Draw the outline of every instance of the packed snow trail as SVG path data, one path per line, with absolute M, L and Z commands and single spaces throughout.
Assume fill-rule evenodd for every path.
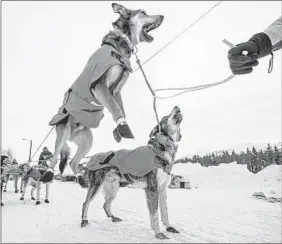
M 81 208 L 87 192 L 73 182 L 55 182 L 51 185 L 50 198 L 50 205 L 42 201 L 41 205 L 36 206 L 34 201 L 30 201 L 28 189 L 25 201 L 19 201 L 19 195 L 14 193 L 11 183 L 4 197 L 5 205 L 2 209 L 2 242 L 64 242 L 68 243 L 75 242 L 157 242 L 150 227 L 148 213 L 145 200 L 145 195 L 142 189 L 126 188 L 121 189 L 116 199 L 113 203 L 113 211 L 115 215 L 122 218 L 124 222 L 114 223 L 107 219 L 102 207 L 104 196 L 100 193 L 90 206 L 88 217 L 91 224 L 84 228 L 80 227 Z M 236 191 L 216 190 L 200 190 L 168 189 L 168 203 L 170 223 L 182 233 L 178 234 L 166 233 L 171 239 L 163 241 L 172 243 L 179 242 L 261 242 L 281 242 L 281 203 L 270 203 L 256 199 Z M 41 195 L 44 200 L 44 186 Z

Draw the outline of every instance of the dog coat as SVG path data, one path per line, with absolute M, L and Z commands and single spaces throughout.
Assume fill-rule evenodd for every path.
M 109 45 L 104 45 L 96 51 L 89 59 L 84 69 L 80 75 L 68 91 L 65 93 L 63 103 L 56 115 L 52 119 L 49 123 L 49 125 L 54 125 L 60 122 L 64 119 L 70 114 L 75 118 L 75 123 L 80 123 L 89 128 L 96 128 L 99 126 L 100 122 L 104 115 L 104 106 L 100 104 L 95 98 L 90 89 L 95 85 L 95 84 L 109 68 L 115 65 L 121 65 L 131 72 L 132 72 L 131 65 L 129 59 L 121 56 L 116 49 Z
M 137 177 L 141 177 L 147 174 L 153 170 L 159 168 L 165 169 L 159 162 L 154 151 L 154 149 L 148 146 L 141 146 L 133 150 L 124 149 L 116 151 L 111 151 L 104 153 L 99 153 L 92 156 L 86 165 L 86 168 L 92 171 L 95 171 L 103 168 L 108 167 L 114 166 L 118 168 L 120 173 L 124 175 L 130 174 Z
M 46 171 L 46 169 L 36 169 L 32 167 L 23 177 L 23 180 L 27 178 L 27 177 L 31 177 L 33 180 L 37 181 L 39 181 L 37 180 L 42 181 L 42 178 L 44 174 Z

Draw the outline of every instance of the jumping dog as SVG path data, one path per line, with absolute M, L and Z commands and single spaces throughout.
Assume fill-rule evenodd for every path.
M 130 183 L 123 176 L 123 175 L 117 167 L 112 166 L 99 169 L 95 171 L 84 168 L 84 176 L 88 183 L 88 190 L 85 202 L 83 203 L 82 212 L 82 218 L 81 227 L 88 225 L 87 213 L 90 204 L 98 192 L 101 187 L 105 194 L 105 202 L 103 206 L 106 215 L 114 222 L 122 221 L 121 219 L 113 214 L 111 209 L 111 205 L 117 194 L 120 186 L 129 184 L 134 184 L 139 182 L 143 182 L 144 187 L 147 199 L 147 205 L 149 210 L 151 225 L 152 228 L 155 233 L 156 238 L 161 239 L 167 239 L 168 237 L 160 231 L 158 215 L 158 209 L 160 206 L 161 219 L 168 232 L 179 233 L 175 228 L 170 225 L 168 217 L 167 202 L 167 188 L 170 181 L 170 174 L 178 147 L 177 144 L 181 139 L 180 126 L 183 117 L 180 110 L 176 105 L 168 116 L 163 117 L 160 123 L 161 132 L 158 125 L 155 127 L 150 134 L 148 146 L 154 150 L 154 152 L 163 164 L 164 168 L 158 168 L 154 169 L 142 177 L 138 177 L 129 174 L 131 181 Z M 143 157 L 143 163 L 147 159 L 146 155 L 140 156 Z M 140 160 L 142 164 L 142 157 Z
M 143 10 L 130 10 L 119 4 L 113 3 L 112 6 L 114 12 L 119 14 L 119 18 L 113 24 L 114 30 L 109 33 L 103 38 L 101 48 L 91 56 L 84 70 L 72 87 L 65 95 L 64 104 L 60 109 L 57 115 L 51 120 L 50 125 L 55 125 L 57 134 L 53 158 L 49 168 L 44 176 L 46 182 L 54 178 L 54 169 L 57 163 L 58 157 L 60 153 L 60 170 L 62 173 L 70 154 L 70 149 L 66 143 L 67 140 L 74 142 L 77 146 L 76 154 L 70 162 L 70 165 L 80 184 L 85 184 L 85 179 L 79 174 L 78 165 L 80 161 L 91 149 L 93 140 L 93 136 L 90 129 L 98 127 L 103 116 L 103 110 L 105 106 L 111 114 L 118 125 L 114 132 L 114 138 L 119 141 L 118 137 L 134 138 L 125 120 L 125 112 L 121 96 L 121 91 L 129 76 L 132 71 L 129 59 L 134 49 L 139 43 L 144 42 L 150 43 L 155 39 L 148 33 L 159 27 L 162 23 L 164 16 L 160 15 L 149 15 Z M 87 113 L 87 117 L 82 115 Z M 99 69 L 95 69 L 98 65 Z

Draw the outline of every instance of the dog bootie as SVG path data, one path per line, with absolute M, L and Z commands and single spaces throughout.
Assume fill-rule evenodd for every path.
M 88 184 L 85 178 L 79 173 L 77 174 L 76 175 L 76 180 L 82 188 L 87 188 L 88 186 Z
M 49 183 L 53 180 L 54 176 L 54 169 L 50 168 L 49 167 L 43 175 L 41 179 L 42 182 L 45 183 Z
M 114 137 L 117 142 L 120 142 L 122 137 L 125 138 L 133 139 L 134 138 L 133 134 L 130 129 L 127 123 L 123 122 L 125 123 L 118 124 L 118 125 L 113 132 Z

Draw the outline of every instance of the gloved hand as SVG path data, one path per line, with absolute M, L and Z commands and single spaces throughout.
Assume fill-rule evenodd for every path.
M 231 48 L 228 53 L 228 59 L 230 64 L 230 68 L 233 74 L 247 74 L 252 72 L 253 68 L 259 64 L 258 59 L 272 53 L 272 44 L 270 39 L 265 33 L 261 32 L 262 33 L 255 34 L 249 41 L 239 44 L 235 47 Z M 246 51 L 247 53 L 245 56 L 242 51 Z
M 119 123 L 115 129 L 114 128 L 113 135 L 115 139 L 118 143 L 121 141 L 122 137 L 125 138 L 134 138 L 134 137 L 127 123 L 125 122 L 121 123 Z

